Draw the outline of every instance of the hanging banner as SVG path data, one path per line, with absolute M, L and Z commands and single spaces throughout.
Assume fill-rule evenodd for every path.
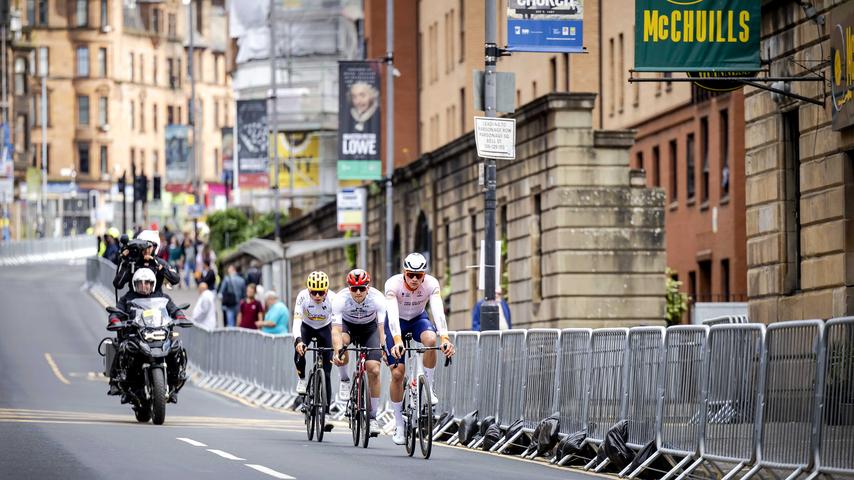
M 289 166 L 292 160 L 294 168 L 294 188 L 298 190 L 303 189 L 320 187 L 320 139 L 316 133 L 310 132 L 279 132 L 277 145 L 280 165 L 279 174 L 279 190 L 286 190 L 290 188 Z M 270 177 L 274 178 L 273 165 L 271 160 Z
M 760 22 L 761 2 L 752 0 L 635 0 L 635 69 L 639 71 L 666 72 L 672 71 L 687 72 L 733 72 L 756 71 L 760 69 Z
M 14 177 L 14 165 L 13 158 L 14 148 L 10 140 L 10 133 L 8 125 L 4 123 L 0 123 L 0 150 L 0 178 L 5 177 Z
M 266 100 L 245 100 L 237 102 L 237 120 L 238 130 L 237 135 L 238 145 L 237 149 L 239 174 L 238 180 L 241 189 L 268 189 L 270 185 L 268 173 L 268 153 L 269 133 L 267 123 L 267 109 Z
M 221 128 L 221 141 L 222 163 L 222 169 L 223 181 L 231 180 L 234 168 L 233 161 L 234 140 L 233 133 L 233 128 L 229 127 Z
M 339 127 L 338 134 L 339 152 L 337 168 L 338 180 L 378 180 L 382 178 L 382 166 L 380 154 L 381 143 L 380 72 L 380 63 L 376 61 L 340 61 L 339 66 Z
M 191 179 L 190 164 L 191 160 L 189 139 L 190 127 L 186 125 L 167 125 L 165 129 L 165 178 L 166 182 L 165 189 L 170 192 L 186 192 L 190 191 L 191 185 Z
M 843 2 L 831 11 L 829 24 L 831 69 L 832 129 L 838 131 L 854 124 L 854 5 L 850 2 Z
M 545 52 L 563 52 L 572 53 L 584 52 L 583 41 L 583 20 L 584 0 L 509 0 L 507 11 L 507 50 L 514 51 Z

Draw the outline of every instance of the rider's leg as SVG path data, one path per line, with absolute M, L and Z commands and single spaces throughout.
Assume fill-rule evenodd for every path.
M 432 385 L 434 371 L 437 360 L 437 352 L 434 350 L 427 350 L 423 356 L 423 365 L 426 378 Z M 430 330 L 422 332 L 420 336 L 421 343 L 426 347 L 432 347 L 436 346 L 436 333 Z
M 331 399 L 331 380 L 332 358 L 333 354 L 331 350 L 322 351 L 322 355 L 321 357 L 323 361 L 322 367 L 325 373 L 326 406 L 327 410 Z M 331 325 L 327 325 L 327 326 L 315 331 L 317 339 L 318 347 L 331 349 L 333 347 L 332 340 L 332 334 Z
M 370 392 L 370 413 L 369 417 L 373 419 L 376 417 L 377 410 L 381 393 L 380 376 L 380 363 L 377 361 L 370 360 L 366 362 L 366 368 L 368 377 Z

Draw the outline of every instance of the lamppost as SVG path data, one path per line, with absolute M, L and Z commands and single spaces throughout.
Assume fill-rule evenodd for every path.
M 191 85 L 191 105 L 188 111 L 192 129 L 193 139 L 190 145 L 192 158 L 191 169 L 191 178 L 193 183 L 194 199 L 194 205 L 198 205 L 200 200 L 200 181 L 198 177 L 199 170 L 198 165 L 197 144 L 199 137 L 197 134 L 195 82 L 194 67 L 194 52 L 195 48 L 194 43 L 193 0 L 182 0 L 182 3 L 187 7 L 189 44 L 188 57 L 188 61 L 189 77 Z M 194 242 L 198 245 L 198 224 L 197 211 L 194 211 L 193 219 L 194 233 Z

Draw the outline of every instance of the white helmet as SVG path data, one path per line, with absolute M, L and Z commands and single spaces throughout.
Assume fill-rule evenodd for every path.
M 135 293 L 140 293 L 138 288 L 140 283 L 147 282 L 151 282 L 151 289 L 148 293 L 153 292 L 156 285 L 156 276 L 154 272 L 150 269 L 146 268 L 139 268 L 134 274 L 132 278 L 132 287 Z
M 155 248 L 153 253 L 156 255 L 160 248 L 160 237 L 157 231 L 153 230 L 144 230 L 135 238 L 138 240 L 142 240 L 147 241 L 153 244 Z
M 422 254 L 418 253 L 411 253 L 403 260 L 403 270 L 413 272 L 427 272 L 427 260 Z

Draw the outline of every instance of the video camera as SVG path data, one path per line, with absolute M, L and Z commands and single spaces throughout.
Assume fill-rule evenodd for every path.
M 122 246 L 122 250 L 127 249 L 129 252 L 128 257 L 132 262 L 142 261 L 144 258 L 144 251 L 148 248 L 152 246 L 151 242 L 144 240 L 135 239 L 133 240 L 129 240 L 127 235 L 121 235 L 120 242 Z

